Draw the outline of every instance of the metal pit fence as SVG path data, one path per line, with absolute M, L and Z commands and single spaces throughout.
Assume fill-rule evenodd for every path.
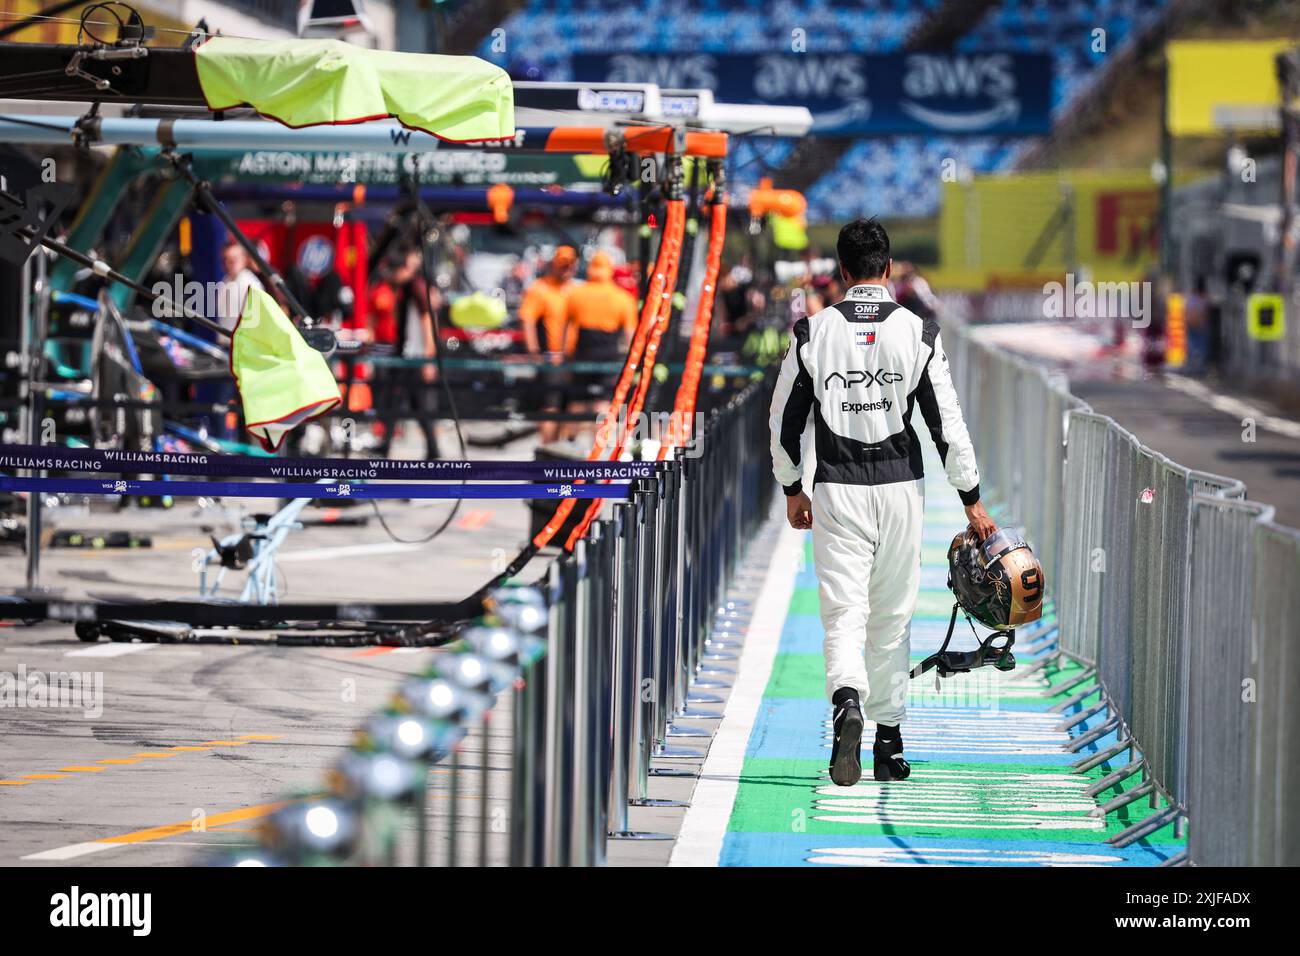
M 1057 691 L 1070 694 L 1053 707 L 1065 716 L 1065 729 L 1097 715 L 1101 722 L 1070 745 L 1076 752 L 1114 732 L 1116 743 L 1075 763 L 1078 772 L 1114 761 L 1118 766 L 1089 789 L 1095 796 L 1141 773 L 1141 779 L 1102 806 L 1109 814 L 1145 797 L 1154 812 L 1110 838 L 1113 845 L 1125 846 L 1171 824 L 1189 827 L 1187 852 L 1174 861 L 1213 865 L 1294 865 L 1300 862 L 1300 747 L 1287 743 L 1287 730 L 1300 714 L 1300 532 L 1273 524 L 1271 507 L 1247 501 L 1240 481 L 1186 468 L 1142 444 L 1112 419 L 1094 412 L 1048 371 L 977 341 L 969 327 L 955 326 L 945 332 L 953 372 L 984 469 L 982 485 L 1021 527 L 1042 561 L 1057 611 L 1056 649 L 1047 661 L 1075 660 L 1084 670 Z
M 629 808 L 665 804 L 649 797 L 650 775 L 691 775 L 695 772 L 650 764 L 657 758 L 699 758 L 703 752 L 680 743 L 709 733 L 674 725 L 680 717 L 721 717 L 696 705 L 722 702 L 706 693 L 726 676 L 723 635 L 736 611 L 726 599 L 742 559 L 770 513 L 775 488 L 768 469 L 767 417 L 772 385 L 770 376 L 750 384 L 708 415 L 694 449 L 661 463 L 655 477 L 634 482 L 631 492 L 532 585 L 503 587 L 492 595 L 490 615 L 459 630 L 456 642 L 435 652 L 430 667 L 403 682 L 384 709 L 364 722 L 353 745 L 328 774 L 325 789 L 288 797 L 261 825 L 259 847 L 225 854 L 221 865 L 287 865 L 588 866 L 604 864 L 610 839 L 669 839 L 668 835 L 631 830 Z

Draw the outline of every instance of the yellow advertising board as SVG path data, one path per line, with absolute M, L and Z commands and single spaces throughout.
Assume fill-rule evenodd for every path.
M 1276 67 L 1276 54 L 1298 44 L 1295 39 L 1212 41 L 1172 41 L 1166 47 L 1168 92 L 1167 123 L 1174 136 L 1218 135 L 1230 130 L 1261 131 L 1279 128 L 1280 95 Z
M 939 229 L 940 267 L 931 278 L 938 287 L 969 290 L 1042 286 L 1074 270 L 1093 281 L 1133 281 L 1143 278 L 1158 261 L 1159 188 L 1147 171 L 1096 172 L 1069 171 L 978 176 L 967 182 L 946 183 L 943 187 Z

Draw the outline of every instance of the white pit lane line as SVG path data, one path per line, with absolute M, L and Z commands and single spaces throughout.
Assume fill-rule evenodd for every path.
M 130 845 L 91 841 L 74 844 L 31 854 L 21 857 L 22 860 L 46 861 L 62 861 L 76 858 L 97 852 Z
M 1175 373 L 1166 373 L 1166 381 L 1170 387 L 1207 404 L 1219 411 L 1241 419 L 1252 419 L 1259 427 L 1291 438 L 1300 439 L 1300 423 L 1269 414 L 1246 401 L 1217 393 L 1202 383 Z
M 342 558 L 371 556 L 385 554 L 406 553 L 421 550 L 421 545 L 395 542 L 382 542 L 373 544 L 332 547 L 294 551 L 282 551 L 275 556 L 278 563 L 287 563 L 321 561 L 332 561 Z
M 146 651 L 160 647 L 160 644 L 151 642 L 130 643 L 122 642 L 112 642 L 97 644 L 83 648 L 66 652 L 64 657 L 93 657 L 108 658 Z
M 775 659 L 796 582 L 806 534 L 792 529 L 781 515 L 781 530 L 745 639 L 735 681 L 725 709 L 725 716 L 711 745 L 668 865 L 716 867 L 719 859 L 738 788 L 748 742 Z

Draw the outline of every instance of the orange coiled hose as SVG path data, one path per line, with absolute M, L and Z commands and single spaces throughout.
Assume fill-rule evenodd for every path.
M 667 438 L 659 449 L 659 460 L 664 460 L 671 450 L 688 442 L 692 438 L 696 404 L 707 352 L 726 230 L 727 208 L 720 195 L 714 198 L 710 224 L 710 240 L 704 279 L 692 327 L 690 342 L 683 372 L 676 395 Z
M 597 461 L 604 456 L 611 435 L 622 432 L 618 425 L 619 414 L 625 403 L 635 375 L 647 353 L 652 359 L 662 333 L 661 323 L 665 322 L 675 284 L 681 243 L 685 228 L 685 203 L 682 199 L 667 202 L 663 236 L 649 287 L 635 335 L 622 371 L 587 461 Z M 578 499 L 569 498 L 562 501 L 552 517 L 533 539 L 534 548 L 544 548 L 553 539 L 575 508 Z M 644 374 L 636 392 L 642 402 L 649 382 L 649 374 Z M 626 439 L 625 434 L 620 434 L 612 458 L 616 460 Z M 629 425 L 641 409 L 638 404 L 634 410 L 630 406 L 625 424 Z M 650 352 L 649 345 L 653 339 L 654 349 Z
M 677 271 L 681 264 L 681 237 L 685 233 L 686 217 L 685 203 L 678 202 L 670 204 L 678 207 L 681 218 L 677 229 L 670 233 L 664 232 L 663 242 L 668 248 L 668 267 L 664 273 L 664 289 L 659 298 L 659 311 L 645 347 L 645 360 L 642 364 L 641 376 L 637 381 L 637 389 L 628 405 L 628 416 L 619 432 L 619 440 L 610 454 L 610 462 L 616 462 L 627 444 L 629 432 L 645 404 L 653 373 L 655 356 L 659 354 L 659 342 L 668 326 L 668 320 L 672 313 L 672 296 L 677 288 Z M 571 551 L 599 513 L 605 498 L 592 498 L 586 507 L 586 511 L 564 543 L 564 550 Z M 603 427 L 607 429 L 610 422 L 607 412 Z

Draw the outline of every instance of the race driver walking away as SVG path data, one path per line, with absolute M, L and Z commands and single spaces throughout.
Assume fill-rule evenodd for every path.
M 977 462 L 955 391 L 935 319 L 918 316 L 892 300 L 887 284 L 892 267 L 887 231 L 873 218 L 844 225 L 836 247 L 847 291 L 844 300 L 796 322 L 775 390 L 769 419 L 774 473 L 787 495 L 787 516 L 794 529 L 811 528 L 823 626 L 827 693 L 834 707 L 830 776 L 836 785 L 853 786 L 861 777 L 860 744 L 865 718 L 876 723 L 873 768 L 876 781 L 903 780 L 910 774 L 901 736 L 909 669 L 910 625 L 919 590 L 923 503 L 922 451 L 910 420 L 913 407 L 918 406 L 973 528 L 982 539 L 997 529 L 980 502 Z M 811 500 L 803 488 L 802 437 L 811 412 L 817 461 Z

